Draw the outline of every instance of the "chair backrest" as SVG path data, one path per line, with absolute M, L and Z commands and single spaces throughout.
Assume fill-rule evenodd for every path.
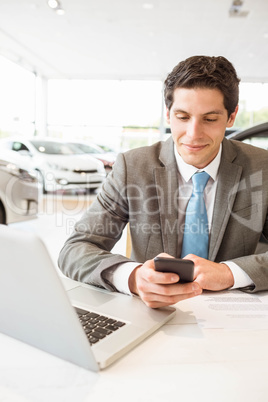
M 131 241 L 131 237 L 129 223 L 127 225 L 127 231 L 126 248 L 126 257 L 129 258 L 130 258 L 131 254 L 132 246 Z

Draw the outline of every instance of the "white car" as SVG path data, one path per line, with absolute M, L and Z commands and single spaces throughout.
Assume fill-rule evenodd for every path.
M 59 139 L 55 139 L 34 137 L 30 139 L 14 138 L 7 138 L 0 141 L 0 149 L 12 150 L 13 152 L 17 152 L 31 163 L 33 167 L 39 174 L 39 179 L 42 184 L 44 194 L 48 191 L 79 189 L 97 189 L 102 183 L 106 176 L 103 163 L 88 155 L 83 153 L 77 148 Z
M 115 152 L 108 152 L 106 151 L 96 144 L 79 141 L 77 140 L 78 141 L 69 142 L 79 148 L 82 152 L 88 154 L 97 159 L 103 162 L 107 175 L 112 169 L 112 167 L 115 161 L 117 156 Z
M 26 167 L 25 163 L 19 158 L 14 158 L 11 152 L 7 151 L 0 153 L 0 224 L 8 224 L 17 222 L 36 218 L 38 212 L 39 188 L 38 178 L 36 172 Z

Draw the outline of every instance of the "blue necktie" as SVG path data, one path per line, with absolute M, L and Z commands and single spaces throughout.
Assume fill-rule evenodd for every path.
M 208 180 L 210 176 L 205 172 L 194 173 L 192 177 L 193 187 L 193 191 L 187 206 L 186 211 L 184 232 L 181 257 L 182 258 L 188 254 L 194 254 L 207 259 L 208 257 L 208 245 L 209 235 L 207 214 L 205 205 L 203 192 Z

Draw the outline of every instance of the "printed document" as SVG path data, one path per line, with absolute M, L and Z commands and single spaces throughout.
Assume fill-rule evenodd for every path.
M 204 291 L 202 295 L 180 302 L 176 305 L 178 312 L 176 316 L 170 323 L 183 324 L 196 323 L 203 328 L 222 328 L 230 330 L 240 329 L 251 330 L 268 329 L 268 292 L 262 292 L 254 294 L 247 293 L 237 290 L 229 291 L 214 292 Z

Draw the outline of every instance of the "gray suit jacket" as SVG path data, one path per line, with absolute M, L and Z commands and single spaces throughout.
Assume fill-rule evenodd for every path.
M 178 250 L 178 234 L 181 229 L 178 218 L 179 214 L 177 203 L 180 191 L 178 184 L 178 173 L 173 148 L 173 141 L 170 137 L 166 142 L 159 142 L 151 146 L 132 150 L 118 156 L 112 172 L 108 177 L 96 200 L 75 226 L 75 230 L 65 244 L 59 256 L 59 265 L 64 274 L 74 279 L 113 290 L 113 286 L 104 279 L 103 273 L 106 269 L 116 267 L 118 263 L 131 261 L 124 256 L 111 254 L 110 251 L 121 236 L 122 231 L 126 224 L 130 223 L 132 246 L 131 260 L 141 263 L 153 258 L 162 251 L 179 258 L 181 250 Z M 218 262 L 232 260 L 248 273 L 255 285 L 252 289 L 244 289 L 251 292 L 268 289 L 268 254 L 253 255 L 261 234 L 268 235 L 267 209 L 268 205 L 268 151 L 238 142 L 224 139 L 210 236 L 209 251 L 209 259 Z

